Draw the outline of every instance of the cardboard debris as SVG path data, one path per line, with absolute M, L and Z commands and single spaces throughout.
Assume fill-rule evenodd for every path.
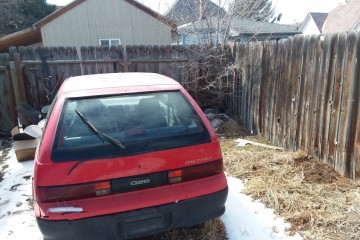
M 40 138 L 36 138 L 36 139 L 29 140 L 15 141 L 13 143 L 13 149 L 15 150 L 15 154 L 18 161 L 19 162 L 25 161 L 28 160 L 33 160 L 35 156 L 35 152 L 38 144 L 40 142 Z
M 34 159 L 37 146 L 39 144 L 42 132 L 42 128 L 37 125 L 31 125 L 29 126 L 23 130 L 18 127 L 13 128 L 11 132 L 13 138 L 16 139 L 15 135 L 23 134 L 27 135 L 31 138 L 35 138 L 36 139 L 14 141 L 13 144 L 13 149 L 15 150 L 15 154 L 18 161 L 19 162 L 25 161 L 28 160 L 32 160 Z

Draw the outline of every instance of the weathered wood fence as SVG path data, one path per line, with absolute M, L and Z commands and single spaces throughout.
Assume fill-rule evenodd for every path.
M 320 160 L 332 166 L 341 173 L 354 179 L 360 179 L 360 112 L 359 105 L 360 83 L 360 38 L 358 33 L 351 32 L 324 36 L 298 36 L 277 42 L 251 43 L 241 43 L 228 46 L 229 54 L 225 54 L 216 64 L 222 63 L 228 67 L 232 63 L 228 76 L 220 78 L 225 83 L 215 89 L 227 88 L 226 93 L 235 117 L 251 132 L 261 134 L 276 144 L 289 149 L 305 149 Z M 46 95 L 61 80 L 71 76 L 86 74 L 121 72 L 153 72 L 163 74 L 173 78 L 185 86 L 196 99 L 208 82 L 203 76 L 208 71 L 215 71 L 220 66 L 203 68 L 201 64 L 197 65 L 184 63 L 193 63 L 194 58 L 201 62 L 194 54 L 198 47 L 166 46 L 127 46 L 125 50 L 121 45 L 117 47 L 82 47 L 79 54 L 76 48 L 68 47 L 48 47 L 38 48 L 27 47 L 11 48 L 8 54 L 0 54 L 0 130 L 10 129 L 16 122 L 16 106 L 25 101 L 37 109 L 47 103 Z M 201 76 L 201 81 L 193 81 Z M 214 51 L 213 56 L 218 56 Z M 48 66 L 44 65 L 45 59 Z M 209 74 L 209 78 L 215 75 Z
M 12 82 L 7 80 L 10 79 L 10 65 L 9 54 L 0 54 L 0 133 L 4 133 L 8 131 L 12 127 L 16 117 L 10 114 L 15 107 L 13 95 L 14 92 Z
M 298 36 L 277 42 L 266 42 L 262 44 L 239 44 L 236 49 L 239 65 L 241 78 L 234 111 L 247 130 L 261 134 L 277 145 L 290 149 L 306 149 L 315 157 L 332 166 L 341 173 L 355 179 L 360 179 L 360 111 L 359 107 L 360 81 L 360 40 L 359 33 L 352 32 L 320 36 Z
M 28 47 L 10 48 L 9 53 L 0 55 L 0 80 L 2 95 L 0 95 L 0 108 L 2 115 L 0 115 L 0 129 L 9 131 L 16 123 L 16 117 L 17 113 L 15 107 L 21 105 L 22 102 L 27 102 L 34 109 L 38 110 L 49 102 L 46 96 L 49 96 L 58 83 L 71 76 L 90 74 L 112 73 L 119 72 L 153 72 L 162 74 L 173 78 L 191 90 L 192 95 L 196 98 L 198 91 L 196 91 L 198 82 L 192 80 L 201 73 L 197 68 L 188 63 L 188 59 L 193 59 L 194 51 L 186 47 L 185 46 L 127 46 L 125 50 L 123 46 L 103 47 L 82 47 L 79 55 L 75 47 Z

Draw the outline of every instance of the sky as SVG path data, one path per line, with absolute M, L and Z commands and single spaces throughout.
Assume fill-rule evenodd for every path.
M 272 0 L 275 7 L 275 15 L 282 13 L 282 18 L 280 23 L 284 24 L 288 24 L 301 23 L 305 18 L 308 12 L 329 12 L 340 4 L 344 3 L 346 0 Z M 162 13 L 176 0 L 137 0 L 140 2 L 152 8 L 156 11 Z M 66 5 L 73 0 L 47 0 L 48 3 L 59 5 Z M 220 1 L 223 3 L 228 0 L 211 0 L 216 3 Z

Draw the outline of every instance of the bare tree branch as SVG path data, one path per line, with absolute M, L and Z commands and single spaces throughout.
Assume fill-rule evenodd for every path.
M 228 2 L 227 12 L 221 11 L 221 7 L 212 7 L 201 5 L 206 0 L 181 0 L 175 8 L 170 11 L 173 20 L 178 23 L 178 27 L 178 32 L 187 38 L 191 44 L 196 44 L 196 46 L 183 46 L 191 57 L 189 62 L 181 66 L 184 75 L 190 74 L 192 76 L 188 78 L 185 86 L 192 95 L 204 106 L 210 106 L 216 108 L 223 106 L 223 101 L 230 98 L 234 93 L 237 76 L 236 74 L 247 64 L 239 59 L 236 66 L 232 58 L 231 49 L 227 43 L 232 35 L 238 19 L 246 19 L 256 21 L 268 21 L 273 15 L 274 11 L 270 0 L 218 0 L 219 5 L 223 5 Z M 183 21 L 188 24 L 179 26 Z M 203 13 L 203 17 L 198 17 Z

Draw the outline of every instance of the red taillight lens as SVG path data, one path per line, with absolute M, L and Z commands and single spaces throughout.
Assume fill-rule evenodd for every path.
M 169 183 L 172 183 L 170 184 L 180 182 L 182 181 L 182 170 L 176 170 L 168 172 L 168 177 Z
M 180 169 L 175 170 L 171 171 L 168 172 L 168 180 L 170 184 L 188 181 L 199 179 L 212 176 L 223 172 L 223 164 L 222 160 L 218 160 L 218 161 L 211 162 L 206 164 L 197 165 L 197 166 Z
M 72 185 L 68 186 L 54 187 L 35 187 L 35 201 L 42 203 L 49 202 L 66 201 L 80 199 L 102 196 L 110 194 L 111 190 L 111 186 L 110 181 L 102 181 L 104 182 L 99 182 L 87 184 Z

